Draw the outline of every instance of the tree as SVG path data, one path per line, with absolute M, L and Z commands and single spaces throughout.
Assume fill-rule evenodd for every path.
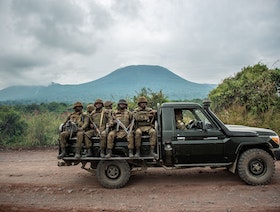
M 165 102 L 168 102 L 168 98 L 162 92 L 162 90 L 158 91 L 160 92 L 155 92 L 148 88 L 143 87 L 138 93 L 137 91 L 137 95 L 133 97 L 134 104 L 133 107 L 134 109 L 137 105 L 138 99 L 140 96 L 145 96 L 147 98 L 148 102 L 148 106 L 153 108 L 154 109 L 158 108 L 157 107 L 157 103 L 161 104 Z
M 280 70 L 276 69 L 272 70 L 267 68 L 267 66 L 262 64 L 258 64 L 251 67 L 247 67 L 233 77 L 227 78 L 215 89 L 210 92 L 209 97 L 213 103 L 213 110 L 220 111 L 226 109 L 235 104 L 243 106 L 249 111 L 254 114 L 258 114 L 264 112 L 266 112 L 272 108 L 278 107 L 279 103 L 279 98 L 277 95 L 277 88 L 280 84 Z
M 215 89 L 210 92 L 209 97 L 212 103 L 211 108 L 224 122 L 234 124 L 241 124 L 268 128 L 273 129 L 279 133 L 280 131 L 280 98 L 277 92 L 280 85 L 280 69 L 269 69 L 266 65 L 260 64 L 255 64 L 257 65 L 245 67 L 233 77 L 227 78 Z
M 25 132 L 27 128 L 27 126 L 26 122 L 22 120 L 20 114 L 14 110 L 6 106 L 1 106 L 0 109 L 0 144 L 3 145 L 16 142 L 19 141 Z

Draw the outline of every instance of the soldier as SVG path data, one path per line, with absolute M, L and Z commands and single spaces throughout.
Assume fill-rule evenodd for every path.
M 175 109 L 175 115 L 176 125 L 176 129 L 185 130 L 186 128 L 186 124 L 184 123 L 182 111 L 181 109 Z
M 135 157 L 139 157 L 140 155 L 141 139 L 142 133 L 146 132 L 149 134 L 150 138 L 150 156 L 155 157 L 157 157 L 157 155 L 154 151 L 156 144 L 156 132 L 153 126 L 153 122 L 155 114 L 154 113 L 152 109 L 152 108 L 147 107 L 147 99 L 143 96 L 144 97 L 139 97 L 138 102 L 138 108 L 135 109 L 133 113 L 134 115 L 136 127 L 135 134 L 135 142 L 136 152 Z
M 58 159 L 62 159 L 66 154 L 66 145 L 68 140 L 72 137 L 77 136 L 76 151 L 75 157 L 80 159 L 80 155 L 81 145 L 83 140 L 83 136 L 84 132 L 88 126 L 89 122 L 89 119 L 86 115 L 85 117 L 82 110 L 83 106 L 81 102 L 76 102 L 73 106 L 74 112 L 69 115 L 63 125 L 64 131 L 61 132 L 59 137 L 61 150 L 61 154 L 59 156 L 58 154 Z
M 76 152 L 75 156 L 76 158 L 80 158 L 81 157 L 80 153 L 83 141 L 85 140 L 85 131 L 89 130 L 90 128 L 89 121 L 91 112 L 95 109 L 95 108 L 93 104 L 89 104 L 88 106 L 87 104 L 86 112 L 83 113 L 84 119 L 87 124 L 87 125 L 83 131 L 78 133 L 77 136 Z M 87 154 L 91 154 L 91 150 L 86 144 L 86 148 Z
M 128 110 L 127 109 L 127 103 L 125 99 L 120 99 L 118 103 L 118 105 L 117 109 L 113 114 L 113 120 L 114 124 L 113 129 L 108 135 L 107 150 L 108 151 L 106 156 L 107 158 L 111 157 L 113 147 L 115 138 L 126 138 L 128 143 L 129 155 L 129 157 L 133 157 L 134 142 L 134 138 L 132 130 L 133 128 L 133 113 Z
M 110 101 L 105 101 L 104 106 L 108 113 L 110 113 L 112 116 L 113 109 L 112 111 L 112 107 L 113 103 Z
M 104 105 L 105 109 L 112 109 L 112 104 L 114 104 L 110 101 L 105 101 Z
M 90 130 L 86 131 L 85 134 L 85 139 L 86 147 L 88 148 L 88 152 L 87 157 L 92 156 L 91 147 L 91 142 L 90 138 L 93 136 L 97 136 L 100 137 L 100 155 L 101 157 L 105 157 L 106 140 L 109 127 L 113 126 L 112 119 L 112 118 L 110 114 L 104 107 L 103 101 L 100 99 L 96 99 L 94 105 L 96 109 L 90 114 Z
M 86 114 L 90 115 L 92 111 L 94 111 L 95 108 L 93 104 L 89 104 L 87 105 Z

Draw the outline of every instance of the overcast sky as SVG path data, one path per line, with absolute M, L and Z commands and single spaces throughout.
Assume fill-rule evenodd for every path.
M 48 85 L 52 82 L 63 84 L 80 84 L 98 79 L 121 67 L 143 64 L 148 65 L 160 65 L 188 80 L 199 83 L 221 83 L 223 79 L 232 76 L 244 67 L 261 62 L 271 68 L 280 67 L 280 0 L 135 0 L 0 0 L 0 89 L 14 85 Z

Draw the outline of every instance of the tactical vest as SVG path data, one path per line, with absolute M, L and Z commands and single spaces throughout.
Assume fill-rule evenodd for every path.
M 138 126 L 146 126 L 151 125 L 151 121 L 149 117 L 149 113 L 153 110 L 150 108 L 141 109 L 143 108 L 137 108 L 134 113 L 134 117 L 136 121 Z
M 131 114 L 128 110 L 122 110 L 124 111 L 118 110 L 117 110 L 114 115 L 116 119 L 119 119 L 126 127 L 130 124 Z
M 106 124 L 108 121 L 108 114 L 105 109 L 103 109 L 99 111 L 94 110 L 91 114 L 91 119 L 96 125 L 99 129 L 100 130 L 104 130 L 106 128 Z M 101 118 L 102 116 L 102 122 L 100 125 Z
M 76 124 L 80 127 L 82 126 L 84 122 L 83 117 L 83 116 L 82 112 L 73 112 L 75 113 L 71 113 L 69 117 L 69 119 L 70 121 L 75 123 Z

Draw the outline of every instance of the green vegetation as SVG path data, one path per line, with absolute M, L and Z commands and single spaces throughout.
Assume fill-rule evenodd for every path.
M 20 114 L 12 109 L 6 106 L 2 106 L 0 112 L 0 146 L 5 146 L 10 145 L 17 142 L 20 142 L 21 137 L 25 134 L 27 127 L 27 123 L 22 119 Z
M 215 89 L 210 92 L 209 97 L 212 102 L 211 107 L 214 112 L 226 123 L 254 126 L 273 129 L 280 134 L 280 98 L 277 89 L 280 85 L 280 69 L 269 69 L 266 65 L 260 64 L 256 64 L 256 65 L 243 68 L 241 72 L 237 73 L 234 77 L 227 78 Z
M 210 92 L 209 97 L 212 102 L 211 107 L 214 112 L 226 123 L 231 124 L 237 124 L 267 128 L 273 129 L 280 135 L 280 96 L 276 89 L 280 87 L 280 69 L 270 69 L 261 63 L 256 65 L 243 68 L 242 70 L 233 77 L 227 78 L 215 89 Z M 57 145 L 58 133 L 58 126 L 65 121 L 68 113 L 72 111 L 72 105 L 63 103 L 51 102 L 52 103 L 30 104 L 14 104 L 11 106 L 0 104 L 0 147 L 16 147 L 53 146 Z M 137 107 L 137 101 L 140 96 L 146 96 L 150 107 L 156 109 L 158 103 L 169 102 L 168 98 L 162 91 L 156 92 L 144 87 L 131 99 L 127 99 L 129 108 L 131 110 Z M 202 103 L 202 99 L 193 99 L 192 102 Z M 114 102 L 114 109 L 118 102 Z M 88 103 L 83 103 L 85 108 Z
M 34 146 L 52 146 L 57 144 L 58 133 L 58 128 L 59 124 L 63 122 L 66 117 L 69 106 L 65 105 L 64 103 L 60 103 L 58 108 L 62 109 L 63 106 L 65 113 L 58 112 L 57 109 L 51 109 L 51 103 L 48 109 L 46 109 L 45 105 L 34 105 L 36 104 L 28 105 L 19 105 L 10 107 L 6 106 L 0 106 L 0 147 L 16 147 L 25 146 L 29 147 Z
M 0 105 L 0 147 L 4 148 L 7 147 L 32 147 L 53 146 L 57 146 L 58 134 L 58 128 L 60 124 L 64 122 L 68 114 L 73 111 L 72 106 L 64 103 L 60 103 L 52 102 L 53 103 L 30 104 L 26 105 L 22 104 L 15 104 L 11 106 Z M 133 97 L 133 101 L 128 99 L 129 108 L 134 109 L 137 105 L 137 99 L 141 96 L 146 96 L 151 107 L 156 108 L 156 102 L 160 103 L 168 101 L 164 94 L 161 92 L 154 92 L 149 89 L 143 88 L 137 95 Z M 84 110 L 86 107 L 89 103 L 84 103 Z M 114 103 L 114 107 L 116 108 L 117 103 Z

